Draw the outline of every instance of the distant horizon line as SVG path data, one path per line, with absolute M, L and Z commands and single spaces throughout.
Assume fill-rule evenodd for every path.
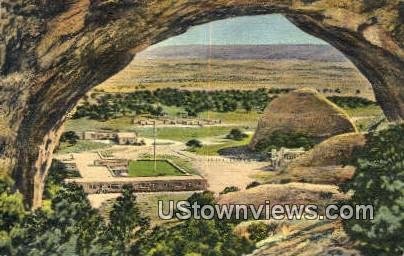
M 166 45 L 153 45 L 149 46 L 146 50 L 149 49 L 153 49 L 169 47 L 175 47 L 194 46 L 278 46 L 283 46 L 287 45 L 298 46 L 327 46 L 335 48 L 333 46 L 328 44 L 314 43 L 302 43 L 300 44 L 288 43 L 282 44 L 284 43 L 270 43 L 268 44 L 192 44 Z

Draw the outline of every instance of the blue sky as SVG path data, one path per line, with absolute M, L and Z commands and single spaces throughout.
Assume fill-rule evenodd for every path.
M 327 44 L 327 43 L 302 31 L 280 14 L 248 16 L 232 18 L 216 21 L 192 27 L 185 33 L 175 37 L 170 38 L 155 45 L 155 47 L 159 46 L 176 45 L 226 45 L 249 44 L 255 45 L 270 44 Z

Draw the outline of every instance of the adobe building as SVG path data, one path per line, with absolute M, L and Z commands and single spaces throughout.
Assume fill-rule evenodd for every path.
M 116 142 L 117 144 L 122 145 L 136 145 L 141 144 L 138 137 L 136 132 L 121 132 L 91 131 L 84 131 L 86 132 L 78 133 L 79 138 L 83 140 L 112 140 Z
M 134 132 L 120 132 L 116 134 L 116 142 L 120 145 L 133 145 L 138 143 L 137 134 Z

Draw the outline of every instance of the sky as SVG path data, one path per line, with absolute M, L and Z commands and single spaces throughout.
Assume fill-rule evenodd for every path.
M 192 27 L 186 32 L 178 36 L 172 37 L 155 45 L 155 47 L 161 46 L 178 45 L 234 45 L 247 44 L 252 45 L 275 44 L 327 44 L 327 43 L 302 31 L 280 14 L 247 16 L 226 19 L 212 22 Z

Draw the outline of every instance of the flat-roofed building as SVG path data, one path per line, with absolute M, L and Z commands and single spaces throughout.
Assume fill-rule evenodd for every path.
M 138 143 L 137 138 L 137 134 L 134 132 L 120 132 L 116 134 L 116 140 L 119 145 L 133 145 Z

